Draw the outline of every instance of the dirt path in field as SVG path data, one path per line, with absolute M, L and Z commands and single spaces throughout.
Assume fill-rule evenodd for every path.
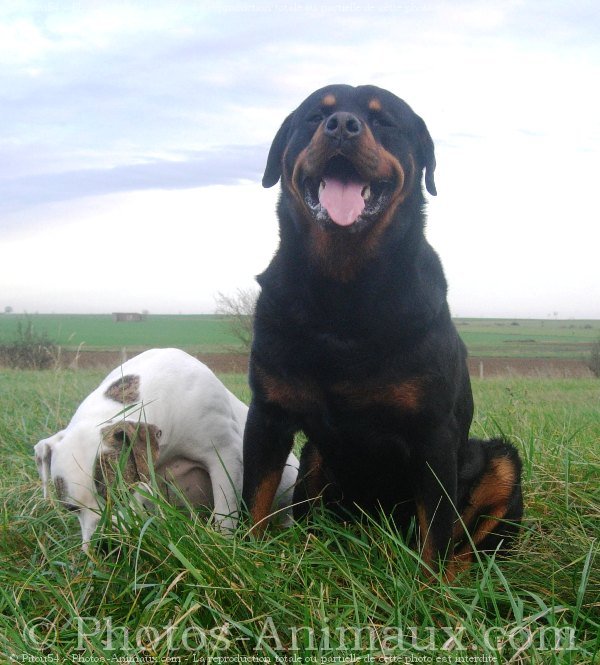
M 583 361 L 565 359 L 538 359 L 491 357 L 482 358 L 472 357 L 468 362 L 471 377 L 518 376 L 559 378 L 561 377 L 578 378 L 593 376 Z M 63 367 L 84 368 L 112 368 L 140 352 L 132 350 L 124 352 L 112 351 L 83 351 L 79 353 L 62 350 L 59 364 Z M 246 373 L 248 365 L 248 358 L 246 354 L 236 353 L 215 353 L 211 354 L 198 354 L 198 358 L 214 371 L 218 373 Z
M 113 368 L 140 353 L 142 349 L 115 351 L 100 351 L 84 350 L 77 352 L 62 349 L 60 355 L 59 366 L 73 368 Z M 196 354 L 194 355 L 216 373 L 246 373 L 248 368 L 248 355 L 241 353 L 212 353 L 208 354 Z

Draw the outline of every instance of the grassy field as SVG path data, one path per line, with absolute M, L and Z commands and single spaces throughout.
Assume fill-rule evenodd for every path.
M 343 527 L 320 515 L 314 534 L 299 525 L 255 541 L 243 531 L 229 540 L 206 525 L 202 516 L 189 517 L 158 500 L 155 515 L 138 515 L 125 506 L 121 530 L 104 529 L 104 549 L 94 549 L 89 558 L 80 551 L 77 519 L 44 501 L 32 456 L 32 444 L 65 425 L 79 402 L 104 376 L 99 371 L 0 372 L 0 511 L 0 662 L 329 663 L 339 662 L 452 663 L 600 663 L 600 567 L 598 538 L 600 519 L 600 394 L 597 380 L 489 379 L 473 383 L 477 408 L 473 431 L 478 436 L 507 435 L 516 443 L 523 457 L 526 512 L 523 534 L 515 555 L 506 561 L 482 560 L 451 586 L 423 577 L 418 557 L 386 522 Z M 221 378 L 244 399 L 248 398 L 245 376 L 227 375 Z
M 565 358 L 580 359 L 588 353 L 592 344 L 600 338 L 600 321 L 571 320 L 493 319 L 455 319 L 458 330 L 469 350 L 470 355 L 481 357 L 491 356 L 502 357 L 547 358 Z
M 0 343 L 10 341 L 15 338 L 19 321 L 31 320 L 37 332 L 47 334 L 48 338 L 64 348 L 77 348 L 81 346 L 85 349 L 98 350 L 129 348 L 144 348 L 173 346 L 195 352 L 210 353 L 239 348 L 239 342 L 231 334 L 227 321 L 221 317 L 213 315 L 149 315 L 145 320 L 138 322 L 114 322 L 112 315 L 42 315 L 14 316 L 0 315 Z
M 49 339 L 66 348 L 78 348 L 81 344 L 84 349 L 142 348 L 174 346 L 201 353 L 211 353 L 241 349 L 240 344 L 231 333 L 226 320 L 215 315 L 166 316 L 150 315 L 142 322 L 114 322 L 111 315 L 31 315 L 27 318 L 32 321 L 36 331 L 46 333 Z M 568 358 L 580 360 L 588 354 L 592 344 L 600 338 L 600 321 L 519 320 L 515 319 L 456 319 L 456 325 L 472 356 L 483 357 Z M 15 338 L 19 321 L 25 321 L 20 315 L 0 315 L 0 343 L 9 342 Z

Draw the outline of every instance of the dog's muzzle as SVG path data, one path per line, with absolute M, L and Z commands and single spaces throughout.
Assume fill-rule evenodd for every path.
M 386 209 L 395 191 L 402 186 L 404 175 L 399 163 L 377 143 L 368 127 L 355 115 L 345 112 L 337 112 L 326 118 L 316 132 L 308 147 L 300 154 L 294 169 L 293 180 L 296 191 L 314 220 L 324 227 L 334 229 L 360 230 L 378 218 Z

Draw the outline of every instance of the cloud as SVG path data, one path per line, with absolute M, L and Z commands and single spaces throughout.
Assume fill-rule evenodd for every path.
M 150 219 L 161 201 L 154 232 L 142 228 L 147 249 L 164 247 L 164 218 L 191 216 L 179 229 L 184 238 L 197 210 L 240 219 L 240 227 L 220 237 L 216 225 L 206 227 L 196 243 L 205 249 L 206 275 L 199 282 L 219 291 L 261 268 L 248 262 L 266 243 L 251 234 L 261 222 L 276 228 L 263 198 L 273 203 L 276 188 L 267 192 L 258 185 L 270 141 L 285 116 L 313 89 L 332 82 L 375 83 L 400 95 L 424 118 L 437 144 L 439 196 L 430 207 L 430 230 L 456 292 L 475 300 L 483 276 L 489 281 L 486 294 L 501 290 L 508 301 L 518 295 L 531 302 L 525 287 L 533 274 L 551 299 L 568 272 L 574 292 L 582 264 L 592 265 L 595 227 L 589 222 L 598 216 L 593 177 L 599 148 L 600 98 L 592 82 L 600 76 L 595 0 L 523 2 L 519 0 L 435 0 L 425 3 L 360 0 L 325 4 L 292 0 L 165 2 L 158 0 L 106 0 L 95 2 L 24 0 L 18 3 L 0 3 L 0 151 L 0 234 L 4 245 L 12 247 L 14 264 L 5 274 L 3 288 L 32 250 L 55 255 L 69 237 L 71 254 L 81 245 L 90 254 L 78 263 L 77 282 L 82 291 L 98 288 L 90 264 L 102 265 L 104 251 L 82 238 L 90 227 L 109 244 L 111 232 L 126 235 L 140 218 Z M 47 278 L 35 274 L 35 261 L 27 279 L 33 303 Z M 498 234 L 482 259 L 470 256 L 487 238 L 491 228 Z M 233 235 L 240 240 L 236 261 L 226 260 Z M 68 277 L 51 285 L 54 290 L 68 289 Z M 594 300 L 588 288 L 581 287 L 582 303 Z M 228 269 L 209 267 L 209 259 L 218 260 Z M 170 249 L 179 264 L 183 249 Z M 106 294 L 107 302 L 119 292 L 116 287 Z M 95 210 L 103 211 L 103 219 L 94 221 Z
M 218 149 L 197 153 L 189 152 L 184 160 L 161 160 L 102 169 L 81 169 L 58 173 L 53 173 L 0 180 L 0 212 L 9 213 L 28 206 L 131 191 L 154 190 L 188 189 L 216 185 L 232 185 L 247 181 L 258 181 L 262 177 L 268 146 L 224 146 Z

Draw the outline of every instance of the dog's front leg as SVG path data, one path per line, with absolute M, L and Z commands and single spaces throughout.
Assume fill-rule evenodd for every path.
M 267 518 L 271 511 L 275 494 L 280 482 L 285 464 L 293 444 L 294 430 L 286 413 L 281 408 L 265 404 L 254 398 L 250 406 L 244 436 L 243 456 L 244 476 L 242 498 L 254 524 L 255 531 L 261 531 L 265 529 Z
M 415 491 L 416 507 L 421 548 L 423 561 L 435 571 L 441 568 L 452 552 L 453 525 L 456 518 L 457 472 L 456 437 L 451 428 L 441 427 L 424 440 L 417 455 L 418 462 Z M 451 580 L 454 572 L 447 568 L 446 579 Z

